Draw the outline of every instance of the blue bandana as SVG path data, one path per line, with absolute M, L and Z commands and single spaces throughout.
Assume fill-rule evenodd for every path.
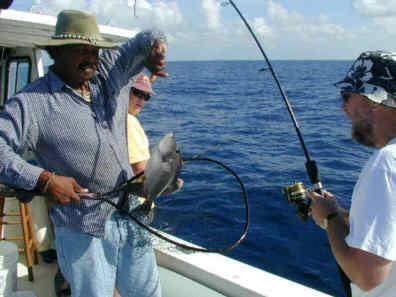
M 377 103 L 396 108 L 396 52 L 376 51 L 367 51 L 362 53 L 354 63 L 343 80 L 335 84 L 335 86 L 343 90 L 360 94 Z

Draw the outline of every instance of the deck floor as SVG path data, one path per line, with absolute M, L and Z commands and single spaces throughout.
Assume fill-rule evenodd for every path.
M 39 265 L 33 265 L 33 269 L 34 281 L 32 282 L 28 280 L 28 271 L 25 263 L 24 256 L 20 255 L 20 256 L 17 268 L 17 272 L 18 278 L 17 283 L 18 291 L 29 291 L 34 292 L 36 297 L 56 297 L 54 286 L 54 279 L 58 266 L 56 262 L 49 264 L 47 264 L 41 261 Z
M 40 261 L 40 264 L 33 266 L 34 281 L 30 282 L 28 279 L 28 271 L 23 257 L 21 254 L 20 257 L 17 268 L 18 279 L 17 282 L 18 291 L 29 292 L 29 297 L 31 296 L 31 292 L 33 292 L 35 297 L 56 297 L 54 286 L 54 279 L 58 266 L 56 262 L 49 264 Z M 162 283 L 162 290 L 163 297 L 181 297 L 186 295 L 186 292 L 189 292 L 189 296 L 210 297 L 224 297 L 224 296 L 210 289 L 196 283 L 163 267 L 159 267 L 159 271 Z M 183 291 L 179 288 L 184 286 Z

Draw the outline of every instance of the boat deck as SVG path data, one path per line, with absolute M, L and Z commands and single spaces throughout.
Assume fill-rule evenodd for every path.
M 42 263 L 33 266 L 34 280 L 33 282 L 28 280 L 28 271 L 22 255 L 20 255 L 21 260 L 18 262 L 17 271 L 18 276 L 17 285 L 18 292 L 28 294 L 29 297 L 56 297 L 54 285 L 54 278 L 58 268 L 58 266 L 56 262 L 50 264 Z M 225 297 L 225 296 L 199 284 L 185 277 L 163 267 L 159 267 L 159 271 L 162 284 L 167 284 L 162 286 L 162 291 L 163 297 L 171 297 L 184 296 L 187 291 L 188 295 L 194 297 Z M 184 290 L 180 290 L 182 281 Z
M 36 297 L 56 297 L 54 285 L 54 279 L 58 266 L 56 262 L 50 264 L 42 263 L 33 266 L 34 281 L 32 282 L 28 280 L 28 271 L 24 261 L 24 257 L 20 255 L 20 260 L 18 263 L 17 270 L 18 278 L 17 283 L 18 291 L 27 291 L 34 292 Z
M 291 281 L 221 255 L 200 253 L 186 254 L 178 252 L 160 250 L 156 249 L 156 253 L 162 288 L 162 297 L 183 297 L 187 296 L 196 297 L 280 297 L 288 296 L 303 297 L 331 297 L 324 293 Z M 54 286 L 54 278 L 58 267 L 56 262 L 50 264 L 42 263 L 33 266 L 34 276 L 34 282 L 28 281 L 28 272 L 23 260 L 22 254 L 18 266 L 18 291 L 30 291 L 29 297 L 56 297 Z

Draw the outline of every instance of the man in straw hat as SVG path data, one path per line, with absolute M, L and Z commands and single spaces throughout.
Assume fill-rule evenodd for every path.
M 316 223 L 326 230 L 332 252 L 339 265 L 351 281 L 352 296 L 376 296 L 387 297 L 396 296 L 396 266 L 392 265 L 396 258 L 396 52 L 370 51 L 362 53 L 352 66 L 345 79 L 335 85 L 341 88 L 342 109 L 352 123 L 352 138 L 362 145 L 375 148 L 375 151 L 362 170 L 353 192 L 350 211 L 347 211 L 339 206 L 335 197 L 330 192 L 325 192 L 323 197 L 315 192 L 308 195 L 312 200 L 312 216 Z
M 129 97 L 119 96 L 120 91 L 128 82 L 130 78 L 139 73 L 146 67 L 154 76 L 168 76 L 163 71 L 165 67 L 166 39 L 161 31 L 143 31 L 120 46 L 101 37 L 95 17 L 91 14 L 73 10 L 65 10 L 58 15 L 55 34 L 48 41 L 38 42 L 37 46 L 47 50 L 54 61 L 47 74 L 27 86 L 13 97 L 8 99 L 0 116 L 0 183 L 18 188 L 39 190 L 55 203 L 50 212 L 51 218 L 56 228 L 56 246 L 60 268 L 71 286 L 72 297 L 111 297 L 116 286 L 122 297 L 132 296 L 137 297 L 162 296 L 155 259 L 148 234 L 132 221 L 109 204 L 94 200 L 80 199 L 80 192 L 107 192 L 134 176 L 128 158 L 126 127 Z M 31 165 L 18 155 L 28 149 L 34 152 L 39 166 Z M 130 210 L 140 204 L 135 196 L 128 200 Z M 113 197 L 115 203 L 123 199 L 120 194 Z

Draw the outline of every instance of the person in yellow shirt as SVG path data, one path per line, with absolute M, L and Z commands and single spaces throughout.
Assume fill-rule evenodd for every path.
M 127 122 L 127 129 L 128 145 L 129 159 L 135 175 L 139 174 L 140 172 L 144 170 L 150 157 L 149 148 L 149 142 L 144 130 L 136 116 L 136 115 L 142 111 L 146 102 L 149 101 L 151 96 L 156 94 L 155 93 L 152 88 L 151 82 L 148 76 L 144 74 L 139 74 L 135 83 L 131 88 L 129 95 L 129 106 Z
M 149 141 L 144 130 L 136 116 L 139 113 L 143 110 L 146 102 L 150 100 L 151 96 L 157 95 L 152 88 L 152 79 L 142 73 L 138 75 L 135 83 L 131 88 L 129 94 L 129 107 L 127 121 L 127 132 L 128 144 L 129 160 L 135 176 L 144 170 L 150 157 L 149 146 Z M 162 195 L 166 195 L 180 190 L 183 184 L 183 180 L 178 177 L 177 184 L 177 189 L 170 189 Z M 144 203 L 145 199 L 139 196 L 140 203 Z M 153 203 L 152 208 L 155 207 Z

